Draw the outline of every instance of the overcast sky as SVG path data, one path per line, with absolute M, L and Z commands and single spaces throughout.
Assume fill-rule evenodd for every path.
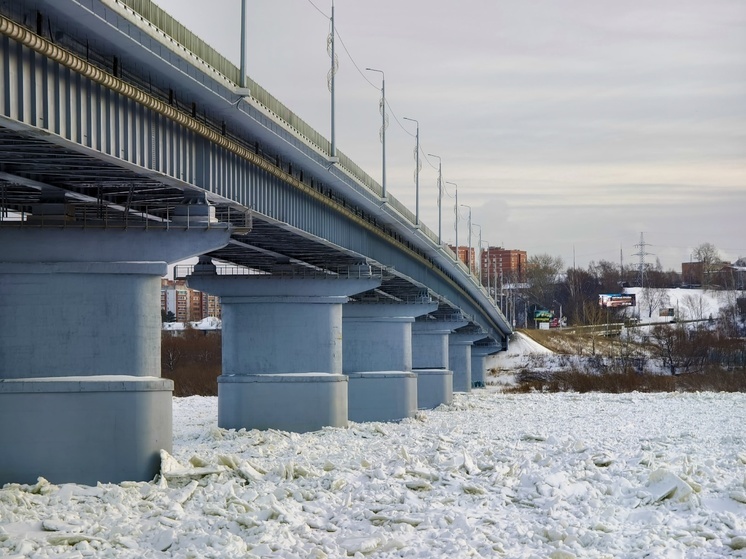
M 403 120 L 403 116 L 419 120 L 422 151 L 442 157 L 444 180 L 458 184 L 459 203 L 471 206 L 473 223 L 481 226 L 482 239 L 496 245 L 562 257 L 567 267 L 602 260 L 638 262 L 640 234 L 644 233 L 646 261 L 678 270 L 697 244 L 713 242 L 727 261 L 746 255 L 746 2 L 739 0 L 565 0 L 547 3 L 536 0 L 335 0 L 339 69 L 336 79 L 336 145 L 380 183 L 381 159 L 379 99 L 382 74 L 365 71 L 368 66 L 385 71 L 390 120 L 387 136 L 387 190 L 414 211 L 414 123 Z M 330 96 L 327 86 L 330 0 L 248 0 L 248 75 L 318 131 L 330 138 Z M 235 63 L 239 64 L 240 0 L 155 0 L 159 5 Z M 437 159 L 424 160 L 420 178 L 420 216 L 437 233 Z M 443 238 L 454 242 L 454 186 L 449 184 L 443 207 Z M 468 208 L 462 206 L 458 241 L 466 245 Z M 473 247 L 480 228 L 474 227 Z

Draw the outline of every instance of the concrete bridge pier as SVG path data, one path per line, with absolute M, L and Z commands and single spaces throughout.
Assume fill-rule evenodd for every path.
M 418 378 L 418 409 L 431 409 L 443 404 L 451 404 L 453 397 L 453 372 L 449 367 L 449 335 L 455 330 L 467 325 L 468 321 L 460 320 L 433 320 L 426 316 L 415 321 L 412 325 L 412 367 Z
M 317 275 L 308 277 L 259 275 L 231 276 L 215 275 L 215 268 L 204 264 L 187 279 L 189 286 L 221 297 L 223 342 L 222 374 L 218 379 L 218 426 L 229 429 L 275 429 L 297 432 L 314 431 L 326 426 L 346 427 L 348 419 L 348 378 L 342 374 L 342 308 L 350 296 L 380 286 L 380 279 L 364 275 L 346 277 Z
M 454 392 L 470 392 L 472 387 L 472 346 L 474 342 L 487 337 L 486 333 L 456 332 L 449 335 L 449 365 L 453 372 L 453 388 Z
M 497 354 L 503 347 L 494 342 L 486 344 L 472 345 L 471 351 L 472 371 L 472 387 L 477 388 L 486 386 L 486 375 L 487 371 L 486 364 L 486 360 L 487 356 Z
M 172 450 L 172 381 L 160 378 L 161 339 L 160 278 L 167 273 L 167 263 L 226 245 L 230 234 L 228 226 L 161 229 L 128 227 L 82 228 L 70 223 L 45 229 L 28 224 L 0 227 L 0 486 L 6 483 L 35 483 L 39 476 L 57 484 L 70 482 L 88 484 L 152 479 L 160 470 L 160 449 Z
M 412 325 L 417 317 L 437 310 L 437 303 L 429 302 L 406 303 L 388 302 L 353 302 L 345 306 L 343 312 L 343 326 L 344 370 L 349 379 L 349 419 L 355 421 L 392 421 L 414 416 L 418 407 L 417 396 L 417 377 L 412 371 Z

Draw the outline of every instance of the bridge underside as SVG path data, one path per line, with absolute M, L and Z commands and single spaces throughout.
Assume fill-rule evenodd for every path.
M 0 223 L 6 226 L 71 227 L 85 227 L 96 228 L 128 224 L 133 227 L 166 227 L 174 218 L 174 210 L 192 195 L 196 201 L 205 194 L 204 190 L 140 168 L 128 168 L 62 145 L 62 141 L 48 142 L 49 137 L 34 130 L 27 131 L 0 127 Z M 345 250 L 324 239 L 317 238 L 289 225 L 252 211 L 241 205 L 208 192 L 207 199 L 216 209 L 216 218 L 223 223 L 230 223 L 235 231 L 229 244 L 208 254 L 227 263 L 271 274 L 302 275 L 317 271 L 334 273 L 347 270 L 363 263 L 371 263 L 383 270 L 384 266 L 352 251 Z M 392 272 L 384 273 L 382 286 L 361 298 L 379 297 L 402 300 L 411 300 L 429 294 L 426 287 Z M 437 314 L 452 314 L 455 310 L 445 302 Z
M 170 449 L 171 382 L 160 378 L 160 280 L 169 264 L 204 255 L 233 265 L 228 275 L 203 258 L 187 281 L 197 289 L 220 296 L 223 307 L 223 364 L 219 390 L 220 426 L 301 430 L 346 424 L 347 420 L 390 420 L 413 416 L 418 407 L 449 403 L 457 372 L 460 390 L 470 390 L 472 343 L 489 337 L 502 349 L 511 330 L 504 317 L 471 273 L 437 237 L 394 197 L 382 197 L 381 187 L 339 151 L 332 159 L 327 141 L 252 82 L 252 97 L 236 92 L 236 72 L 146 0 L 6 0 L 0 4 L 0 307 L 7 320 L 0 320 L 0 446 L 15 458 L 9 470 L 0 468 L 0 482 L 32 480 L 51 471 L 53 482 L 146 479 L 157 473 L 159 449 Z M 43 437 L 56 440 L 54 467 L 45 461 Z M 193 45 L 216 66 L 182 45 Z M 179 31 L 171 36 L 158 25 Z M 98 464 L 99 454 L 113 463 Z
M 225 76 L 200 65 L 161 36 L 166 48 L 132 21 L 139 21 L 123 8 L 95 3 L 84 10 L 77 2 L 43 2 L 36 4 L 15 0 L 8 4 L 1 43 L 0 72 L 7 87 L 0 89 L 0 221 L 29 216 L 27 224 L 42 225 L 56 219 L 66 224 L 105 225 L 109 221 L 163 225 L 173 221 L 174 209 L 188 197 L 203 197 L 216 207 L 216 219 L 236 227 L 230 245 L 210 254 L 222 260 L 268 273 L 316 270 L 334 271 L 365 263 L 386 271 L 378 296 L 405 300 L 430 295 L 441 303 L 441 313 L 463 312 L 494 339 L 505 340 L 510 329 L 502 316 L 456 262 L 449 262 L 442 247 L 433 243 L 426 228 L 414 228 L 408 211 L 391 197 L 387 205 L 376 193 L 381 188 L 344 157 L 345 167 L 330 167 L 323 138 L 308 130 L 312 140 L 302 138 L 267 109 L 271 105 L 291 120 L 298 118 L 260 91 L 263 102 L 236 99 Z

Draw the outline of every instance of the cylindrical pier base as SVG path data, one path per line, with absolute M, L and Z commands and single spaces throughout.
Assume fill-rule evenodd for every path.
M 218 376 L 218 427 L 229 429 L 275 429 L 294 432 L 306 432 L 318 430 L 326 426 L 346 428 L 348 416 L 348 378 L 341 374 L 309 373 L 287 374 L 227 375 Z
M 376 371 L 366 372 L 348 373 L 349 381 L 349 419 L 356 422 L 377 421 L 395 421 L 414 416 L 417 410 L 417 376 L 411 372 L 397 371 Z
M 92 485 L 98 482 L 117 483 L 127 480 L 151 480 L 160 470 L 160 450 L 172 451 L 172 398 L 173 382 L 163 378 L 109 375 L 101 376 L 7 379 L 0 383 L 0 426 L 0 470 L 0 486 L 6 483 L 35 483 L 40 476 L 56 484 L 71 482 Z
M 418 409 L 433 409 L 442 404 L 451 404 L 453 400 L 453 371 L 446 369 L 413 369 L 413 372 L 417 374 Z

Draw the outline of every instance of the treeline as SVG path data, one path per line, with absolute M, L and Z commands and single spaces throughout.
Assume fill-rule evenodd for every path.
M 193 395 L 212 396 L 217 395 L 217 377 L 221 374 L 222 360 L 222 338 L 220 330 L 201 331 L 193 328 L 187 328 L 181 331 L 162 331 L 161 360 L 162 377 L 174 380 L 174 396 L 189 396 Z
M 646 265 L 641 276 L 639 267 L 623 265 L 609 261 L 590 262 L 587 268 L 573 267 L 565 268 L 563 259 L 546 254 L 539 254 L 530 256 L 527 263 L 526 284 L 512 295 L 511 305 L 503 306 L 518 327 L 532 327 L 531 319 L 535 309 L 551 309 L 557 317 L 561 311 L 571 325 L 591 325 L 613 320 L 621 320 L 630 313 L 612 309 L 610 317 L 606 310 L 599 312 L 598 295 L 619 293 L 626 287 L 643 287 L 639 304 L 650 319 L 653 311 L 666 305 L 664 289 L 687 286 L 678 272 L 672 270 L 664 271 L 659 261 L 654 265 Z M 732 290 L 745 288 L 746 273 L 739 268 L 746 268 L 746 258 L 741 258 L 733 266 L 724 268 L 716 248 L 707 242 L 694 251 L 694 258 L 700 258 L 701 286 L 709 289 Z M 692 298 L 689 313 L 691 319 L 709 319 L 702 309 L 702 302 Z M 731 323 L 735 324 L 739 310 L 735 297 L 727 311 L 733 314 Z

